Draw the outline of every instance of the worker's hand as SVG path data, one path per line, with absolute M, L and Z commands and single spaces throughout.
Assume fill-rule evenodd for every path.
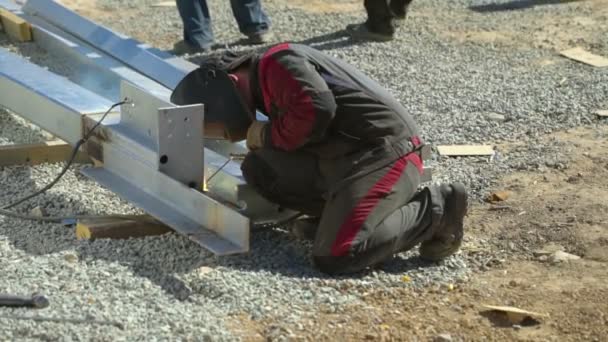
M 247 136 L 246 145 L 249 150 L 253 150 L 258 149 L 264 146 L 265 138 L 265 126 L 269 123 L 258 121 L 253 121 L 249 127 L 247 132 Z

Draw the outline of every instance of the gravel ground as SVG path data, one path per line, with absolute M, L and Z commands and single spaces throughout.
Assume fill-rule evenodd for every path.
M 217 258 L 176 234 L 125 241 L 77 242 L 71 229 L 58 225 L 29 223 L 0 217 L 0 268 L 6 272 L 0 279 L 0 292 L 25 294 L 40 290 L 51 297 L 51 307 L 38 313 L 3 309 L 0 313 L 0 335 L 8 339 L 79 340 L 139 340 L 148 339 L 232 340 L 237 338 L 228 331 L 230 316 L 244 314 L 256 321 L 279 318 L 284 324 L 305 329 L 319 307 L 336 313 L 361 302 L 361 297 L 372 288 L 421 287 L 467 281 L 472 274 L 504 261 L 509 251 L 460 254 L 436 265 L 421 262 L 414 251 L 397 256 L 381 269 L 345 278 L 327 278 L 310 267 L 308 243 L 293 240 L 281 228 L 252 234 L 252 253 L 240 256 Z M 310 44 L 356 65 L 387 86 L 417 118 L 426 139 L 434 144 L 481 143 L 500 146 L 494 158 L 434 158 L 435 181 L 458 180 L 465 182 L 478 200 L 487 193 L 499 176 L 512 171 L 569 167 L 560 154 L 567 146 L 540 144 L 538 137 L 555 130 L 599 123 L 592 111 L 608 107 L 608 71 L 561 59 L 553 49 L 574 43 L 608 56 L 607 32 L 582 41 L 576 37 L 539 43 L 534 32 L 546 18 L 585 16 L 594 11 L 590 5 L 575 3 L 534 7 L 523 11 L 477 12 L 508 1 L 463 0 L 414 2 L 408 19 L 395 42 L 354 44 L 339 31 L 348 23 L 364 20 L 363 11 L 313 12 L 305 5 L 276 0 L 264 2 L 279 39 Z M 106 25 L 161 48 L 169 48 L 181 34 L 180 21 L 174 8 L 150 8 L 157 0 L 97 0 L 99 9 L 93 13 Z M 39 205 L 50 214 L 85 213 L 132 213 L 138 210 L 78 174 L 76 167 L 52 190 L 20 208 L 24 213 Z M 59 164 L 30 167 L 7 167 L 0 169 L 0 203 L 6 203 L 45 184 L 61 169 Z M 0 144 L 28 142 L 44 139 L 48 136 L 5 111 L 0 111 Z M 241 39 L 226 1 L 210 1 L 218 43 L 232 44 Z M 530 33 L 519 46 L 510 45 L 519 38 L 488 42 L 453 38 L 464 32 L 486 32 L 505 29 Z M 7 315 L 84 318 L 124 323 L 123 329 L 100 322 L 83 324 L 36 323 L 3 318 Z M 59 73 L 69 76 L 69 68 L 28 43 L 10 48 Z M 470 236 L 465 244 L 488 245 L 492 243 Z M 353 6 L 354 1 L 335 1 L 336 5 Z M 504 143 L 523 143 L 504 151 Z M 10 45 L 0 33 L 0 46 Z

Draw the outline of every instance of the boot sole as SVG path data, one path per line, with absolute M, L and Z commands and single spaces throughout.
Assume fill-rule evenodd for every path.
M 447 243 L 439 240 L 431 240 L 423 242 L 420 247 L 420 256 L 424 259 L 432 261 L 438 261 L 456 253 L 460 248 L 462 244 L 462 235 L 453 241 Z M 453 206 L 450 211 L 452 215 L 447 217 L 448 222 L 458 222 L 458 224 L 463 224 L 461 221 L 468 211 L 468 196 L 464 184 L 460 183 L 455 183 L 451 185 L 453 193 L 453 197 L 450 204 Z M 463 216 L 453 217 L 454 213 L 460 213 L 463 212 Z
M 434 241 L 426 241 L 421 244 L 419 252 L 421 258 L 430 261 L 439 261 L 444 259 L 456 253 L 460 248 L 462 244 L 462 240 L 455 240 L 450 243 L 446 243 L 439 241 Z
M 454 197 L 452 204 L 454 205 L 453 210 L 450 211 L 453 213 L 458 213 L 463 212 L 462 217 L 456 217 L 450 216 L 449 219 L 451 223 L 457 219 L 460 221 L 467 215 L 468 209 L 468 195 L 465 188 L 464 184 L 460 183 L 455 183 L 451 185 L 453 191 Z
M 382 42 L 386 42 L 391 41 L 395 38 L 391 35 L 387 35 L 377 34 L 369 31 L 365 33 L 358 32 L 355 26 L 347 26 L 346 31 L 349 36 L 353 39 L 358 40 L 369 41 Z

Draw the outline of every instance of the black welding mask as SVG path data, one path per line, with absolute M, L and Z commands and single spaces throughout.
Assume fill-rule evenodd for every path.
M 179 105 L 204 104 L 204 121 L 206 125 L 211 125 L 223 127 L 225 138 L 234 141 L 242 140 L 246 135 L 247 130 L 252 122 L 252 116 L 236 87 L 226 71 L 212 67 L 202 66 L 188 74 L 185 78 L 181 80 L 173 92 L 170 99 L 172 103 Z

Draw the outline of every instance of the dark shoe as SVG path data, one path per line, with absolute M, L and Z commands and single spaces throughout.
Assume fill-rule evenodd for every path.
M 269 43 L 273 41 L 274 39 L 274 34 L 268 31 L 264 32 L 254 33 L 247 36 L 246 43 L 256 45 Z
M 349 35 L 354 39 L 361 40 L 366 40 L 384 42 L 393 40 L 393 34 L 374 32 L 369 30 L 367 26 L 363 23 L 364 24 L 353 24 L 347 25 L 346 30 Z
M 464 233 L 463 226 L 464 217 L 467 213 L 468 201 L 467 191 L 462 183 L 454 183 L 449 185 L 445 184 L 441 186 L 440 191 L 445 201 L 444 213 L 437 232 L 431 240 L 425 241 L 420 245 L 420 256 L 425 259 L 433 261 L 437 261 L 445 258 L 457 252 L 461 246 Z
M 287 228 L 294 237 L 301 240 L 314 241 L 317 231 L 320 220 L 318 217 L 303 217 L 305 218 L 300 218 L 293 221 L 288 224 Z
M 193 54 L 206 53 L 211 51 L 211 45 L 203 47 L 195 46 L 183 40 L 182 40 L 176 43 L 175 42 L 172 52 L 175 55 L 185 55 L 185 54 L 189 55 Z

